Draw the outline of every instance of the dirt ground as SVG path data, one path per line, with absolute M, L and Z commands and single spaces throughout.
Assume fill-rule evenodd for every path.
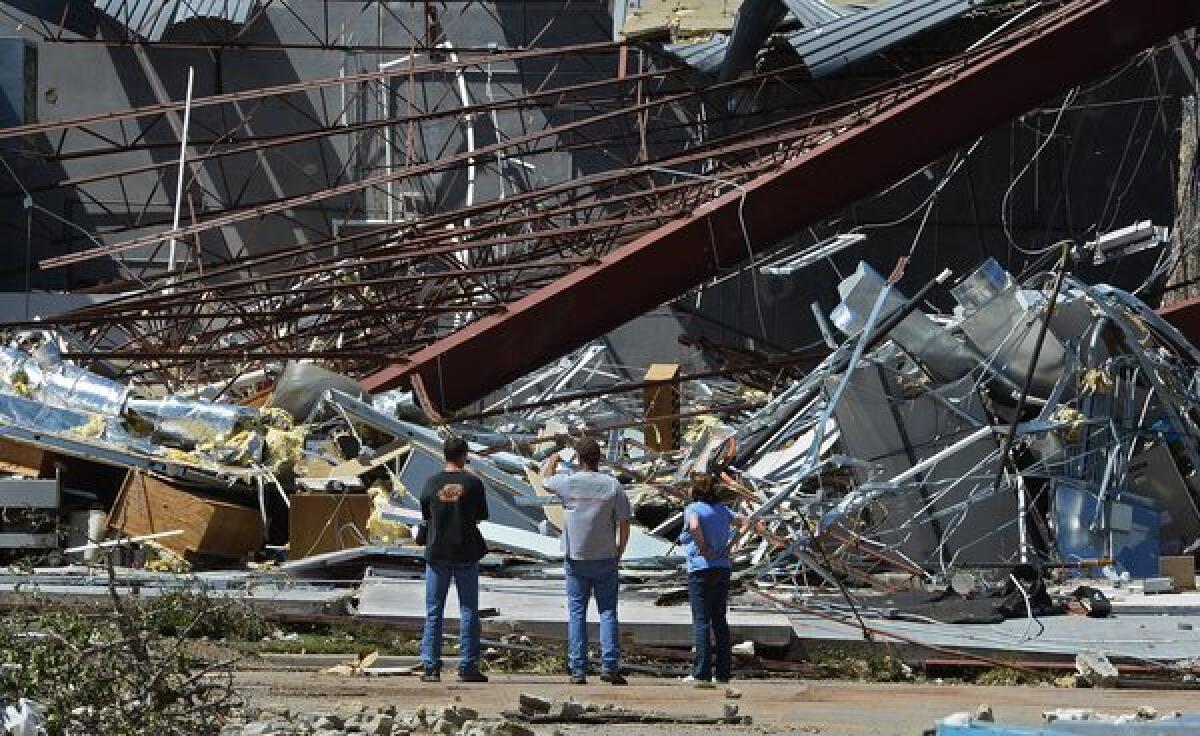
M 735 681 L 733 686 L 743 694 L 738 700 L 726 700 L 724 690 L 698 690 L 667 679 L 633 678 L 629 687 L 613 687 L 595 680 L 584 686 L 569 686 L 562 677 L 533 675 L 495 675 L 487 685 L 461 685 L 450 677 L 441 684 L 425 684 L 410 676 L 374 678 L 341 676 L 311 672 L 247 671 L 238 673 L 238 685 L 251 704 L 311 713 L 346 703 L 359 703 L 376 707 L 391 704 L 404 711 L 428 704 L 440 705 L 457 702 L 480 711 L 484 717 L 498 717 L 502 710 L 515 710 L 519 693 L 532 692 L 543 696 L 681 714 L 720 715 L 724 702 L 738 703 L 741 714 L 753 716 L 754 725 L 734 727 L 664 726 L 603 726 L 602 733 L 628 735 L 730 733 L 753 734 L 819 733 L 831 736 L 917 736 L 939 718 L 956 711 L 973 711 L 981 704 L 990 704 L 998 721 L 1013 724 L 1037 725 L 1043 711 L 1061 707 L 1093 708 L 1108 713 L 1132 712 L 1146 704 L 1162 711 L 1200 711 L 1200 699 L 1196 692 L 1070 689 L 1046 687 L 987 687 L 964 685 L 855 683 L 842 681 Z M 548 734 L 558 730 L 565 734 L 595 732 L 596 727 L 538 728 Z

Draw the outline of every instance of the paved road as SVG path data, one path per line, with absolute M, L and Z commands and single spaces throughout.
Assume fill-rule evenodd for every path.
M 306 672 L 244 671 L 238 674 L 239 683 L 252 705 L 286 706 L 302 713 L 335 708 L 339 703 L 358 702 L 371 706 L 394 705 L 400 710 L 457 702 L 480 711 L 484 717 L 497 717 L 502 710 L 514 709 L 520 692 L 533 692 L 544 696 L 666 712 L 718 715 L 724 702 L 737 702 L 743 714 L 754 716 L 754 726 L 733 728 L 671 727 L 602 727 L 602 733 L 629 736 L 694 733 L 818 733 L 833 736 L 917 736 L 940 716 L 989 704 L 1000 721 L 1031 725 L 1039 722 L 1042 711 L 1062 707 L 1090 707 L 1109 713 L 1132 712 L 1145 704 L 1166 711 L 1200 711 L 1200 699 L 1195 692 L 1067 689 L 1044 687 L 983 687 L 960 685 L 855 683 L 840 681 L 744 681 L 733 684 L 743 694 L 739 700 L 726 701 L 723 690 L 699 690 L 661 679 L 633 678 L 629 687 L 617 688 L 595 681 L 585 686 L 570 686 L 560 677 L 529 675 L 497 675 L 487 685 L 462 685 L 451 678 L 439 685 L 421 683 L 413 677 L 366 678 Z M 596 728 L 561 728 L 566 733 L 597 733 Z

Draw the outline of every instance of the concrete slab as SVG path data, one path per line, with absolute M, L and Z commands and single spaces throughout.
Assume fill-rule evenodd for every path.
M 499 616 L 483 620 L 484 631 L 496 634 L 519 632 L 535 636 L 564 637 L 568 617 L 563 583 L 559 580 L 527 580 L 484 578 L 480 585 L 480 607 L 498 609 Z M 690 647 L 692 643 L 691 613 L 687 605 L 657 606 L 649 597 L 628 595 L 621 597 L 618 610 L 622 636 L 630 637 L 634 644 L 681 647 Z M 375 617 L 418 622 L 424 618 L 424 583 L 420 580 L 409 580 L 370 575 L 363 582 L 359 592 L 358 615 L 363 618 Z M 730 622 L 734 641 L 748 640 L 775 646 L 787 645 L 792 635 L 792 627 L 786 615 L 768 612 L 730 612 Z M 457 593 L 451 588 L 445 613 L 448 620 L 456 622 L 458 618 Z M 598 614 L 593 601 L 589 608 L 590 632 L 598 638 Z
M 1085 650 L 1102 651 L 1110 657 L 1123 657 L 1162 661 L 1173 661 L 1200 657 L 1200 611 L 1187 615 L 1116 615 L 1102 620 L 1072 615 L 1045 617 L 1032 622 L 1025 619 L 1012 619 L 996 624 L 940 624 L 868 619 L 867 623 L 874 629 L 937 646 L 978 651 L 1002 651 L 1072 655 Z M 860 627 L 809 615 L 790 615 L 794 633 L 801 640 L 826 641 L 863 641 Z

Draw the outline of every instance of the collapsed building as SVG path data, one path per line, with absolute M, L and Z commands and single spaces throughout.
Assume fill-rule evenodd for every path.
M 1199 359 L 1185 313 L 1166 320 L 1149 306 L 1165 293 L 1190 294 L 1195 232 L 1194 98 L 1194 7 L 1170 1 L 1150 12 L 1134 1 L 821 3 L 744 3 L 710 18 L 686 2 L 603 9 L 602 41 L 503 47 L 450 42 L 446 4 L 399 9 L 383 2 L 302 44 L 305 53 L 347 55 L 337 74 L 228 91 L 218 62 L 211 94 L 167 94 L 160 78 L 170 52 L 296 52 L 270 33 L 328 3 L 238 3 L 215 19 L 176 7 L 167 17 L 68 1 L 57 23 L 6 2 L 4 14 L 44 33 L 42 48 L 130 48 L 159 100 L 1 128 L 11 231 L 26 227 L 25 284 L 41 281 L 5 320 L 0 362 L 1 545 L 11 557 L 38 549 L 66 567 L 39 567 L 31 579 L 78 596 L 103 589 L 82 563 L 113 547 L 130 586 L 209 585 L 288 616 L 343 615 L 406 623 L 418 618 L 417 494 L 438 467 L 444 434 L 467 436 L 489 499 L 485 592 L 497 606 L 496 624 L 546 636 L 560 630 L 561 511 L 540 486 L 539 461 L 585 433 L 603 439 L 609 467 L 631 486 L 638 521 L 623 568 L 631 622 L 642 645 L 686 645 L 691 635 L 657 608 L 680 598 L 680 515 L 696 472 L 718 478 L 731 503 L 765 526 L 737 535 L 740 636 L 782 648 L 797 638 L 879 638 L 1061 652 L 1076 645 L 1002 628 L 1067 609 L 1046 583 L 1108 590 L 1107 607 L 1150 618 L 1154 592 L 1193 590 L 1200 529 L 1200 431 L 1195 380 Z M 1078 130 L 1113 103 L 1097 95 L 1124 73 L 1145 74 L 1155 83 L 1144 140 L 1122 129 L 1115 178 L 1099 202 L 1071 202 L 1071 184 L 1036 170 L 1070 108 Z M 984 186 L 1002 214 L 994 224 L 975 216 L 979 253 L 929 256 L 922 237 L 940 199 L 976 186 L 955 176 L 999 136 L 992 127 L 1043 103 L 1038 115 L 1010 123 L 1034 131 L 1034 145 Z M 1122 644 L 1099 622 L 1084 635 L 1131 659 L 1177 661 L 1199 656 L 1170 629 Z M 990 622 L 994 638 L 902 627 L 962 618 Z M 1114 231 L 1130 197 L 1157 218 Z M 667 302 L 675 327 L 664 331 L 635 319 Z M 887 187 L 901 194 L 871 216 L 854 211 Z M 263 130 L 247 105 L 293 109 Z M 0 575 L 0 595 L 18 596 L 29 574 Z M 1103 593 L 1073 598 L 1098 615 Z M 900 260 L 886 279 L 859 256 L 877 264 Z M 1050 168 L 1074 171 L 1072 147 Z M 1060 201 L 1040 210 L 1048 180 Z M 375 40 L 349 32 L 374 20 Z M 337 110 L 305 107 L 338 95 Z M 557 28 L 551 17 L 525 41 Z

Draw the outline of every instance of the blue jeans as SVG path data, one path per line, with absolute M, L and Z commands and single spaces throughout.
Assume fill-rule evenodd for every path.
M 692 612 L 695 656 L 695 661 L 692 674 L 696 679 L 709 680 L 713 678 L 713 647 L 710 643 L 710 632 L 715 642 L 715 659 L 716 679 L 723 681 L 731 679 L 732 659 L 730 632 L 727 620 L 727 609 L 731 572 L 729 568 L 711 568 L 688 573 L 689 598 Z
M 481 625 L 478 613 L 479 567 L 477 562 L 460 564 L 431 561 L 427 561 L 425 583 L 426 616 L 421 647 L 421 660 L 425 671 L 440 671 L 441 667 L 444 608 L 451 581 L 454 582 L 460 605 L 459 637 L 460 643 L 460 673 L 475 672 L 479 670 Z
M 589 599 L 594 594 L 599 612 L 603 671 L 607 673 L 617 673 L 619 669 L 620 651 L 619 647 L 617 606 L 619 585 L 618 574 L 618 562 L 615 558 L 603 560 L 573 560 L 568 558 L 565 562 L 566 582 L 569 615 L 568 636 L 568 666 L 572 675 L 585 675 L 588 669 L 588 631 L 586 618 Z

